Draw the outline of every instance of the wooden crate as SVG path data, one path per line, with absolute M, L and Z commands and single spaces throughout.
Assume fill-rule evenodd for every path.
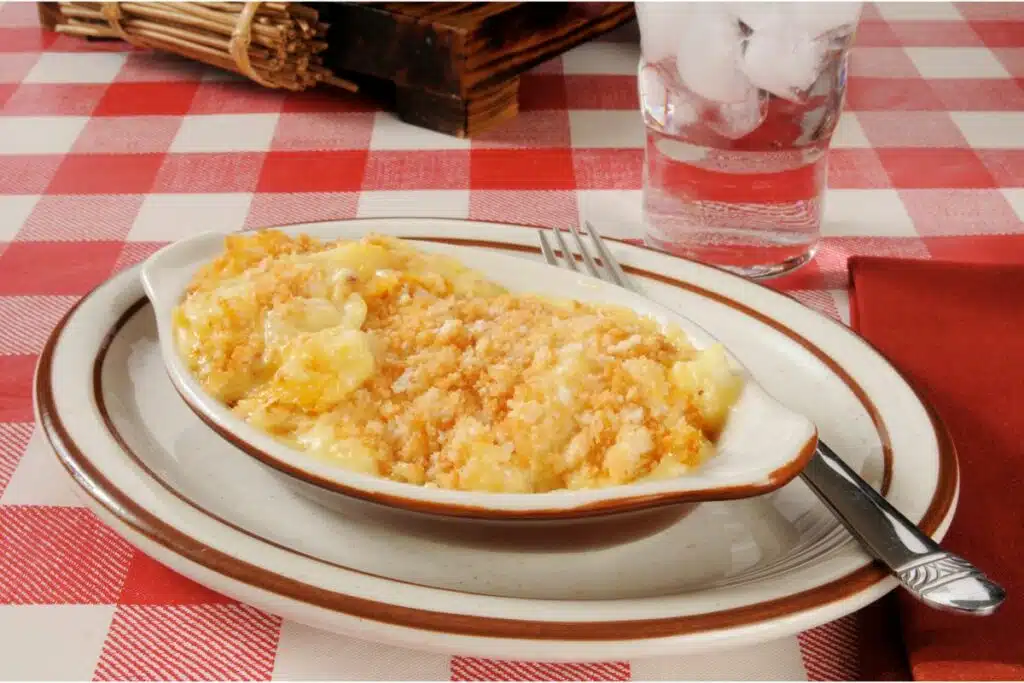
M 496 3 L 310 3 L 330 25 L 324 64 L 340 76 L 356 81 L 367 91 L 384 98 L 404 121 L 460 137 L 473 136 L 517 114 L 519 77 L 524 71 L 633 19 L 633 3 L 602 3 L 584 11 L 577 3 Z

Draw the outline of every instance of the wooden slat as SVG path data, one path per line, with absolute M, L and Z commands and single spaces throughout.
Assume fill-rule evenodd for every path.
M 394 82 L 399 87 L 419 88 L 466 97 L 510 78 L 585 41 L 623 24 L 632 17 L 632 3 L 604 3 L 604 12 L 596 17 L 584 16 L 569 3 L 527 3 L 474 3 L 385 3 L 370 5 L 354 3 L 316 4 L 332 28 L 328 36 L 330 47 L 325 55 L 325 65 L 336 71 L 360 73 Z M 434 20 L 429 17 L 452 11 Z
M 37 9 L 40 25 L 47 30 L 54 30 L 56 26 L 60 21 L 61 13 L 58 2 L 38 2 Z
M 617 3 L 589 22 L 581 20 L 563 25 L 543 33 L 539 32 L 513 44 L 508 45 L 504 50 L 487 50 L 487 37 L 476 37 L 466 45 L 466 54 L 464 83 L 468 92 L 472 93 L 481 88 L 487 88 L 496 83 L 519 74 L 592 38 L 596 30 L 604 33 L 626 23 L 634 14 L 629 3 Z
M 409 16 L 457 30 L 471 30 L 490 17 L 499 16 L 523 3 L 495 2 L 478 2 L 476 3 L 387 3 L 383 6 L 397 14 Z

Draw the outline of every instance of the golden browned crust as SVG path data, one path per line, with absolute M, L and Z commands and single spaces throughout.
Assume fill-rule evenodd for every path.
M 711 441 L 740 389 L 719 348 L 697 353 L 678 330 L 668 331 L 627 309 L 511 294 L 448 257 L 419 252 L 400 240 L 371 236 L 355 242 L 328 243 L 266 231 L 228 238 L 224 254 L 198 273 L 175 317 L 181 352 L 204 387 L 243 418 L 289 444 L 354 469 L 410 483 L 461 489 L 524 492 L 617 485 L 649 477 L 679 476 L 713 453 Z

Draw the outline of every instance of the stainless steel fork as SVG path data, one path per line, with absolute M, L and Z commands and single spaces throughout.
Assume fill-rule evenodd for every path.
M 817 450 L 801 474 L 803 480 L 864 547 L 894 575 L 902 586 L 922 602 L 942 610 L 978 615 L 992 614 L 1005 599 L 1005 591 L 967 561 L 943 549 L 889 503 L 847 465 L 827 444 L 819 440 Z M 581 234 L 575 227 L 569 227 L 578 252 L 572 250 L 561 229 L 550 230 L 562 259 L 558 258 L 544 230 L 538 232 L 544 258 L 551 265 L 564 266 L 580 273 L 576 252 L 590 275 L 636 291 L 613 255 L 590 223 L 586 223 L 587 233 L 601 264 L 588 250 Z

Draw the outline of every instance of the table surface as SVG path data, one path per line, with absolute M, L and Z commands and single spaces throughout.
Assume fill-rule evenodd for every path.
M 0 678 L 207 679 L 477 679 L 856 678 L 859 674 L 857 617 L 852 616 L 792 638 L 735 653 L 576 665 L 499 662 L 402 651 L 318 632 L 220 597 L 174 574 L 130 547 L 84 510 L 33 421 L 30 384 L 37 356 L 54 323 L 90 288 L 164 244 L 197 231 L 236 229 L 288 222 L 387 215 L 427 215 L 565 225 L 591 218 L 606 235 L 638 238 L 643 133 L 634 89 L 638 47 L 630 29 L 578 48 L 522 76 L 520 117 L 470 142 L 411 127 L 357 96 L 268 91 L 213 69 L 117 44 L 92 44 L 39 30 L 33 4 L 0 4 L 0 650 Z M 899 3 L 866 7 L 851 60 L 847 104 L 832 145 L 822 247 L 812 264 L 774 283 L 826 315 L 847 318 L 846 259 L 854 254 L 986 260 L 1024 257 L 1024 3 Z

